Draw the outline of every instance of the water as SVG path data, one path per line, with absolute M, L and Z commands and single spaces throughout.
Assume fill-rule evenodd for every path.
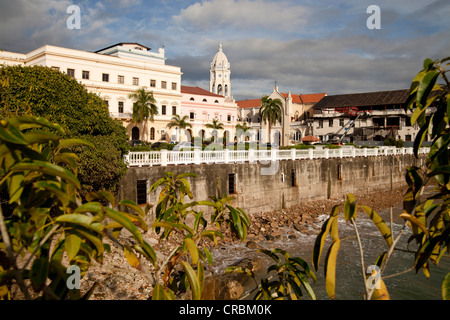
M 413 270 L 401 275 L 384 280 L 391 298 L 395 300 L 441 300 L 441 285 L 445 276 L 450 270 L 450 258 L 442 257 L 438 266 L 431 265 L 431 276 L 428 280 L 421 270 L 417 273 Z M 351 238 L 341 242 L 340 248 L 337 260 L 336 279 L 336 300 L 361 300 L 364 292 L 364 284 L 360 262 L 359 247 L 355 238 Z M 288 231 L 295 234 L 296 239 L 289 239 L 287 230 L 279 240 L 271 242 L 260 242 L 259 245 L 266 249 L 281 248 L 289 252 L 290 256 L 297 256 L 303 258 L 312 268 L 311 257 L 315 239 L 319 229 L 328 216 L 320 216 L 321 221 L 311 228 L 314 232 L 310 236 L 292 230 Z M 386 243 L 377 229 L 365 213 L 358 212 L 357 223 L 358 231 L 362 240 L 364 253 L 364 261 L 366 265 L 373 265 L 380 253 L 388 250 Z M 241 244 L 234 244 L 213 250 L 215 272 L 221 273 L 226 267 L 240 259 L 250 257 L 262 257 L 267 265 L 263 267 L 263 274 L 267 268 L 269 261 L 264 255 L 256 253 L 256 249 L 250 249 Z M 387 276 L 398 273 L 410 268 L 414 261 L 414 253 L 395 251 L 388 264 L 383 276 Z M 318 300 L 325 300 L 329 299 L 325 289 L 325 280 L 323 274 L 323 265 L 330 242 L 329 236 L 324 247 L 318 272 L 316 272 L 317 280 L 312 286 Z M 346 237 L 355 235 L 353 227 L 342 218 L 339 218 L 339 231 L 341 240 Z M 407 249 L 407 241 L 412 232 L 407 228 L 396 248 Z M 398 220 L 393 223 L 394 237 L 403 226 L 402 220 Z M 389 209 L 379 213 L 389 226 L 390 216 Z M 254 287 L 254 281 L 247 281 L 246 289 Z M 400 206 L 394 209 L 394 218 L 401 210 Z M 414 249 L 414 245 L 410 245 L 410 249 Z M 259 273 L 258 278 L 263 275 Z

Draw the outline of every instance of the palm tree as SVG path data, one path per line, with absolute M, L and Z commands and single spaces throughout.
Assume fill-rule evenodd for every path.
M 245 134 L 253 129 L 245 123 L 243 124 L 237 124 L 235 128 L 236 128 L 236 135 L 239 139 L 242 134 L 247 135 Z
M 192 125 L 187 121 L 189 117 L 186 115 L 181 118 L 180 115 L 177 114 L 173 116 L 171 120 L 167 125 L 168 128 L 170 129 L 174 127 L 176 127 L 180 129 L 192 128 Z
M 145 134 L 146 124 L 149 119 L 152 123 L 154 120 L 154 116 L 158 114 L 157 106 L 155 104 L 156 100 L 154 99 L 153 92 L 149 92 L 144 89 L 146 88 L 140 88 L 135 92 L 129 95 L 130 99 L 134 100 L 133 107 L 132 119 L 134 123 L 143 123 L 143 131 Z
M 213 129 L 213 135 L 215 138 L 216 141 L 217 139 L 217 130 L 223 130 L 224 128 L 224 127 L 223 123 L 220 123 L 218 119 L 213 119 L 213 122 L 210 124 L 206 124 L 205 127 L 211 129 Z
M 266 124 L 268 121 L 269 135 L 269 141 L 271 144 L 271 126 L 282 120 L 282 102 L 279 98 L 273 99 L 267 96 L 263 96 L 261 100 L 261 108 L 260 110 L 261 118 Z

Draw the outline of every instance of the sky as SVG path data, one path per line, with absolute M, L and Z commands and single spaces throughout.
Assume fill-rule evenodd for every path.
M 235 100 L 256 99 L 271 93 L 276 80 L 280 91 L 295 94 L 325 93 L 329 95 L 387 90 L 407 89 L 416 73 L 421 70 L 424 58 L 439 59 L 450 56 L 450 1 L 446 0 L 273 0 L 154 0 L 0 0 L 0 50 L 26 53 L 47 44 L 81 50 L 94 51 L 121 42 L 136 42 L 156 50 L 164 46 L 167 60 L 166 64 L 180 67 L 182 72 L 182 85 L 197 86 L 209 90 L 209 68 L 221 42 L 231 65 L 231 90 Z M 72 5 L 80 6 L 81 29 L 67 29 L 67 21 L 71 15 L 66 9 Z M 380 9 L 378 20 L 374 20 L 374 12 L 367 9 L 374 4 Z M 368 22 L 379 21 L 380 29 L 368 29 Z

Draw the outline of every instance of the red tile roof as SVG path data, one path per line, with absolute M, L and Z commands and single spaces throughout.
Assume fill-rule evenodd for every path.
M 300 95 L 292 94 L 292 97 L 293 103 L 302 104 L 314 104 L 320 101 L 323 97 L 327 95 L 326 93 L 320 93 L 316 94 L 308 94 Z M 289 93 L 281 93 L 286 99 Z
M 292 95 L 293 103 L 304 104 L 314 104 L 320 101 L 323 97 L 328 95 L 325 93 L 320 93 L 316 94 L 294 95 Z M 237 101 L 238 106 L 241 108 L 259 108 L 261 105 L 261 99 L 250 99 L 252 100 L 247 100 Z M 289 93 L 281 93 L 286 99 Z
M 250 100 L 246 100 L 238 101 L 236 102 L 240 109 L 241 108 L 259 108 L 261 105 L 261 99 L 252 99 Z
M 198 87 L 184 86 L 182 84 L 181 89 L 181 93 L 191 94 L 196 95 L 210 96 L 224 98 L 224 96 L 212 93 L 204 89 Z

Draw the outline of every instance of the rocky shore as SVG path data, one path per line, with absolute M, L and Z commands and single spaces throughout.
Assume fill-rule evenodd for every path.
M 112 252 L 105 256 L 105 262 L 101 265 L 93 266 L 86 275 L 85 288 L 97 281 L 98 285 L 90 299 L 96 300 L 144 300 L 149 298 L 153 289 L 149 278 L 141 271 L 131 268 L 125 260 L 122 250 L 116 245 L 112 244 Z M 251 224 L 249 230 L 246 244 L 247 248 L 258 248 L 261 243 L 278 239 L 285 230 L 293 230 L 304 233 L 314 234 L 320 230 L 311 228 L 319 216 L 329 214 L 333 206 L 344 203 L 344 198 L 324 200 L 308 201 L 291 208 L 269 212 L 261 212 L 250 216 Z M 243 293 L 243 289 L 238 283 L 241 279 L 236 275 L 218 276 L 214 279 L 209 279 L 205 285 L 205 299 L 230 299 L 237 298 Z M 400 204 L 406 189 L 391 190 L 372 193 L 360 193 L 355 195 L 358 204 L 371 206 L 376 212 Z M 149 241 L 156 251 L 160 260 L 166 260 L 173 248 L 173 242 L 169 241 L 158 242 L 156 235 L 149 232 L 145 237 Z M 232 239 L 230 230 L 224 230 L 225 236 L 218 246 L 228 245 L 238 240 Z M 256 261 L 236 261 L 236 263 L 255 269 L 260 267 Z M 144 269 L 150 266 L 142 265 Z M 291 237 L 295 237 L 294 232 Z

